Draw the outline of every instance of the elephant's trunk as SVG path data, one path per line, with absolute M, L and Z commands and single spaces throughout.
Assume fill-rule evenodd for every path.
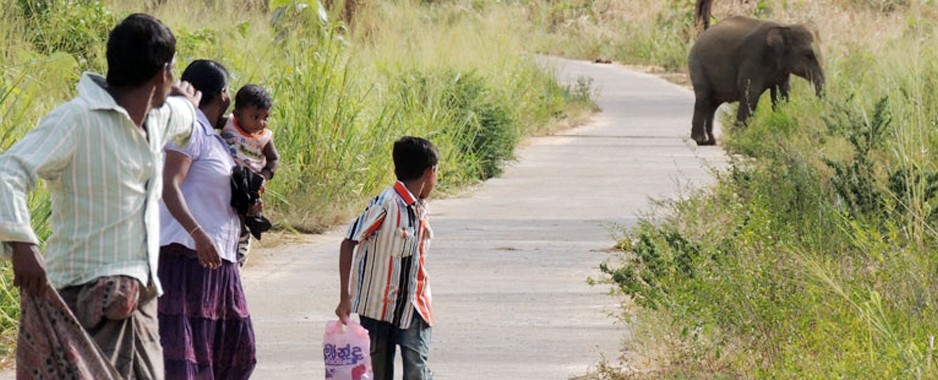
M 811 81 L 814 85 L 817 98 L 823 98 L 824 92 L 825 82 L 825 78 L 823 72 L 819 72 L 812 76 Z

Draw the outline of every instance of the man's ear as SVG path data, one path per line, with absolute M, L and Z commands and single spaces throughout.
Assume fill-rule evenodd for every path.
M 152 85 L 156 87 L 160 87 L 166 83 L 166 82 L 171 80 L 167 67 L 164 67 L 157 71 L 153 76 L 146 84 Z
M 170 82 L 174 81 L 173 80 L 172 66 L 168 64 L 164 66 L 163 71 L 163 77 L 166 81 Z

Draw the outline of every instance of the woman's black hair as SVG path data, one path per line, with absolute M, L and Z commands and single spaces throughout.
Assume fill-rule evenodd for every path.
M 181 76 L 181 80 L 189 82 L 194 88 L 202 93 L 202 97 L 199 106 L 201 107 L 211 103 L 221 95 L 222 90 L 228 86 L 229 74 L 226 68 L 216 61 L 200 59 L 190 63 Z
M 247 84 L 240 88 L 235 97 L 235 109 L 242 109 L 246 107 L 253 106 L 259 109 L 270 109 L 272 106 L 272 98 L 267 91 L 258 85 L 252 84 Z
M 175 54 L 176 40 L 169 28 L 157 19 L 149 15 L 138 13 L 129 16 L 122 21 L 110 32 L 106 48 L 106 56 L 108 65 L 107 80 L 108 84 L 115 87 L 133 87 L 141 85 L 152 79 L 158 72 L 166 67 L 172 61 Z
M 418 137 L 404 136 L 395 142 L 393 146 L 393 160 L 395 168 L 395 173 L 398 180 L 405 181 L 419 179 L 424 173 L 428 169 L 438 164 L 439 154 L 435 146 L 429 141 Z

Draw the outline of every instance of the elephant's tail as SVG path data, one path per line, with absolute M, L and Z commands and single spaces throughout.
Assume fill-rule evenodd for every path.
M 695 19 L 695 25 L 702 26 L 702 30 L 709 28 L 711 15 L 711 7 L 714 0 L 697 0 L 696 6 Z

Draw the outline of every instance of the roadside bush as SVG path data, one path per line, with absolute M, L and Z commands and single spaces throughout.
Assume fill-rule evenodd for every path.
M 599 270 L 603 273 L 639 306 L 656 310 L 664 302 L 670 286 L 682 280 L 693 281 L 697 270 L 698 260 L 701 255 L 699 244 L 690 242 L 675 229 L 667 227 L 657 228 L 647 223 L 642 223 L 631 238 L 620 241 L 619 248 L 631 253 L 625 260 L 629 263 L 615 269 L 607 263 L 600 264 Z
M 27 22 L 27 28 L 31 33 L 30 40 L 39 52 L 46 54 L 61 51 L 74 55 L 83 68 L 102 67 L 104 47 L 109 31 L 116 24 L 117 19 L 100 0 L 16 0 L 24 18 Z
M 452 113 L 455 130 L 451 132 L 459 150 L 472 161 L 476 162 L 477 178 L 484 180 L 501 174 L 505 161 L 512 159 L 514 147 L 520 139 L 520 132 L 516 119 L 507 103 L 508 99 L 502 99 L 485 83 L 483 78 L 472 72 L 448 75 L 449 86 L 444 89 L 442 105 Z
M 292 0 L 284 0 L 282 1 L 275 1 L 271 4 L 273 8 L 270 23 L 275 33 L 277 41 L 282 42 L 291 36 L 307 42 L 319 41 L 324 35 L 332 33 L 340 24 L 330 23 L 325 5 L 318 1 L 308 2 Z M 352 4 L 352 0 L 347 0 Z
M 844 134 L 852 149 L 852 155 L 847 162 L 840 162 L 827 158 L 823 159 L 824 163 L 834 171 L 830 184 L 836 197 L 835 203 L 843 206 L 853 218 L 882 218 L 887 216 L 887 196 L 878 176 L 881 172 L 882 163 L 877 164 L 875 154 L 884 144 L 884 132 L 891 121 L 887 107 L 887 99 L 883 98 L 875 106 L 872 120 L 867 121 L 849 112 L 844 112 L 840 120 L 832 119 L 827 120 L 829 130 L 836 134 Z M 905 179 L 905 177 L 897 177 L 896 182 Z
M 303 232 L 318 231 L 332 223 L 330 215 L 341 215 L 348 211 L 348 207 L 364 193 L 369 193 L 387 178 L 387 173 L 369 167 L 386 167 L 390 155 L 387 147 L 399 130 L 389 123 L 386 110 L 368 108 L 367 93 L 360 93 L 355 86 L 351 65 L 342 52 L 342 43 L 337 37 L 338 26 L 334 24 L 331 29 L 321 34 L 290 36 L 281 41 L 283 45 L 276 58 L 279 71 L 268 80 L 277 103 L 274 109 L 273 119 L 277 130 L 277 142 L 283 164 L 279 180 L 270 182 L 274 201 L 270 203 L 286 224 Z

